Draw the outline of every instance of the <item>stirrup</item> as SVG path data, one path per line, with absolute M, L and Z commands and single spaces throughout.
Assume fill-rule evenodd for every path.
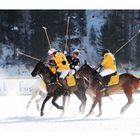
M 104 88 L 99 91 L 106 93 L 105 94 L 105 96 L 109 96 L 109 94 L 107 90 L 108 90 L 108 86 L 105 86 Z
M 107 90 L 104 91 L 105 95 L 105 96 L 109 96 L 109 92 L 108 94 Z

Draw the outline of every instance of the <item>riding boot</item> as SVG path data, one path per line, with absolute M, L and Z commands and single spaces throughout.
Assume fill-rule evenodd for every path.
M 65 79 L 61 78 L 60 77 L 59 81 L 62 86 L 63 90 L 68 91 L 69 91 L 69 87 L 68 87 L 66 82 Z
M 101 82 L 103 87 L 102 91 L 106 92 L 105 93 L 105 96 L 109 96 L 108 91 L 107 93 L 108 87 L 109 86 L 107 86 L 105 78 L 103 77 L 98 73 L 96 76 L 96 79 L 100 81 Z

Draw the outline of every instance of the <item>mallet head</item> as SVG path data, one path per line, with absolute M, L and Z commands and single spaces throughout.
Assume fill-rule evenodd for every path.
M 42 27 L 45 31 L 47 28 L 43 26 L 44 27 Z
M 19 49 L 16 49 L 16 55 L 19 56 Z

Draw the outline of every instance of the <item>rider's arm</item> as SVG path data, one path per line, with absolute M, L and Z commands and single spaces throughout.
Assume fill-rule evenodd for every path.
M 77 59 L 76 58 L 74 62 L 73 60 L 73 65 L 75 66 L 79 65 L 80 62 L 78 58 Z
M 108 61 L 109 58 L 109 54 L 105 54 L 104 57 L 104 58 L 101 64 L 103 66 L 107 64 L 108 62 L 109 64 L 109 59 Z

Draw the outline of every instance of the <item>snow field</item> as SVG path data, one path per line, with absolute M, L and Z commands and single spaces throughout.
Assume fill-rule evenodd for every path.
M 28 110 L 26 110 L 26 105 L 31 96 L 0 96 L 0 131 L 3 137 L 8 139 L 13 136 L 17 136 L 15 138 L 19 139 L 19 137 L 24 138 L 31 138 L 38 139 L 46 137 L 46 139 L 71 139 L 75 138 L 77 139 L 82 138 L 80 139 L 95 138 L 101 138 L 101 139 L 105 137 L 110 139 L 111 138 L 123 137 L 134 138 L 140 137 L 140 113 L 139 109 L 140 103 L 140 94 L 134 94 L 134 102 L 132 105 L 122 117 L 119 113 L 121 108 L 127 101 L 127 100 L 124 94 L 117 94 L 111 96 L 112 100 L 107 97 L 103 98 L 103 115 L 97 119 L 96 116 L 98 113 L 98 106 L 94 109 L 94 114 L 89 117 L 85 118 L 85 114 L 89 111 L 91 104 L 91 99 L 88 97 L 87 105 L 85 113 L 83 115 L 78 113 L 78 109 L 80 102 L 75 95 L 71 95 L 70 102 L 68 107 L 64 116 L 61 116 L 61 110 L 57 110 L 55 107 L 51 107 L 51 100 L 46 104 L 44 112 L 46 114 L 42 117 L 39 116 L 40 113 L 36 110 L 35 102 L 32 103 Z M 57 102 L 61 105 L 61 97 Z

